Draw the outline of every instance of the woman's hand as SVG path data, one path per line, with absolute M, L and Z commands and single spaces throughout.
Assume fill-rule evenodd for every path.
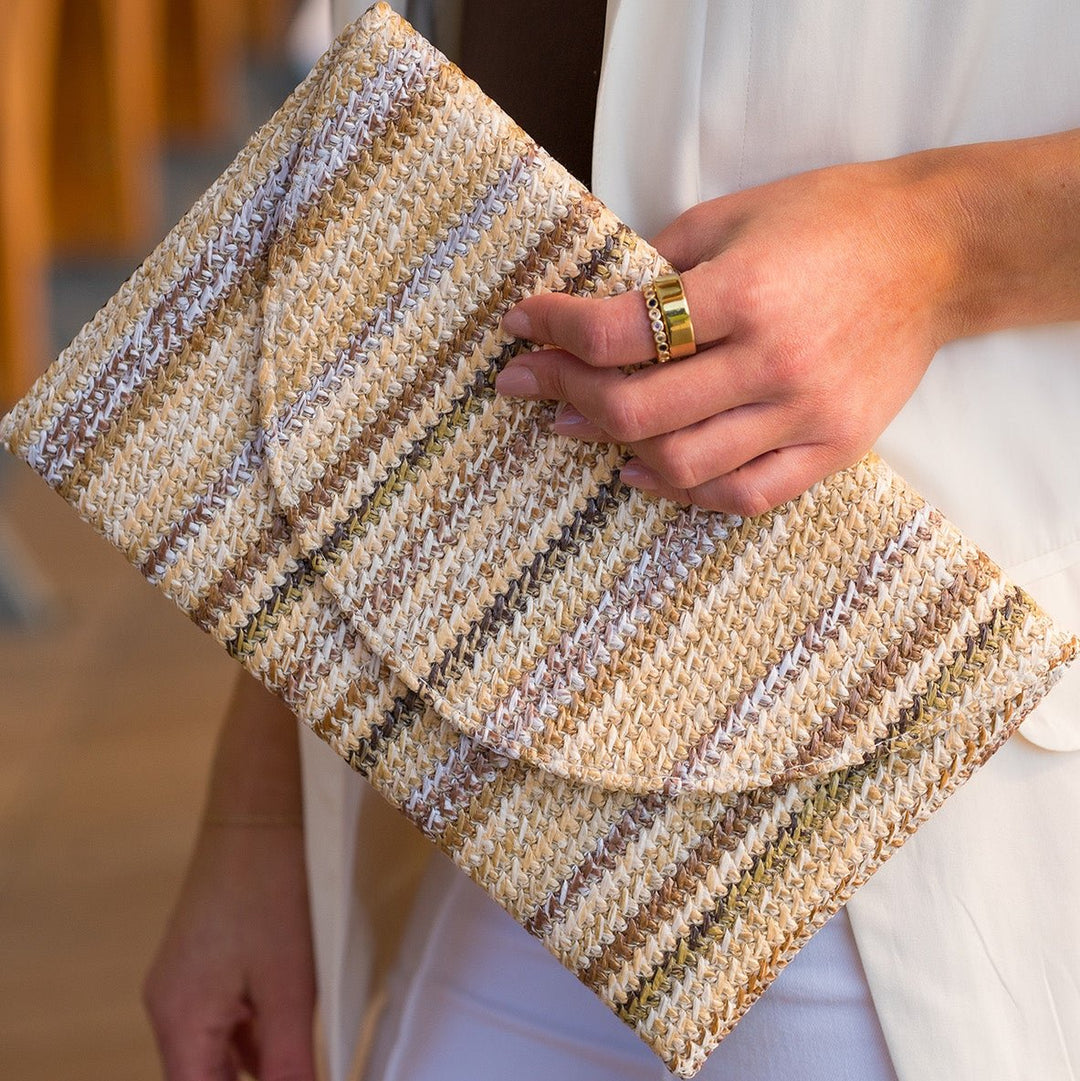
M 249 677 L 242 675 L 219 738 L 204 823 L 171 921 L 145 984 L 145 999 L 160 1049 L 167 1081 L 234 1081 L 242 1069 L 260 1081 L 315 1081 L 312 1023 L 315 983 L 301 815 L 296 721 L 287 709 Z
M 235 1081 L 241 1069 L 261 1081 L 314 1081 L 312 1030 L 315 989 L 301 829 L 289 825 L 205 825 L 172 918 L 146 982 L 145 998 L 159 1045 L 167 1081 Z
M 704 203 L 682 214 L 654 243 L 681 273 L 695 327 L 698 352 L 692 357 L 624 372 L 621 367 L 656 358 L 641 293 L 600 300 L 550 294 L 525 299 L 504 318 L 505 330 L 551 348 L 516 356 L 496 381 L 500 393 L 561 401 L 556 432 L 629 445 L 635 456 L 621 472 L 625 482 L 681 502 L 750 516 L 774 507 L 862 456 L 910 397 L 942 342 L 999 325 L 1065 317 L 1076 308 L 1076 177 L 1077 135 L 925 152 L 887 161 L 822 169 Z M 1042 295 L 1030 301 L 1009 283 L 1026 275 Z
M 529 371 L 538 381 L 534 397 L 559 399 L 574 408 L 561 410 L 555 430 L 569 435 L 627 443 L 636 455 L 621 474 L 626 482 L 682 502 L 747 515 L 760 514 L 862 456 L 913 391 L 943 338 L 939 316 L 955 263 L 921 212 L 911 183 L 889 163 L 824 169 L 701 204 L 684 213 L 654 241 L 657 248 L 681 272 L 694 323 L 698 352 L 691 357 L 626 373 L 620 367 L 654 357 L 654 343 L 639 292 L 601 301 L 552 294 L 525 299 L 504 321 L 506 330 L 557 349 L 517 356 L 497 381 L 498 390 L 520 393 L 508 373 Z

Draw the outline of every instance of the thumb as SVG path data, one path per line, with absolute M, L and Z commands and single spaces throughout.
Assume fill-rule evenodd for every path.
M 736 225 L 735 196 L 722 196 L 691 207 L 676 218 L 651 240 L 654 247 L 677 271 L 683 272 L 713 257 L 722 247 Z

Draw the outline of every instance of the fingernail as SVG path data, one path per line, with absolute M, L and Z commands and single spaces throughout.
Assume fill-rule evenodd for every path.
M 564 403 L 559 408 L 551 424 L 551 429 L 558 434 L 571 434 L 587 422 L 587 418 L 572 406 Z
M 659 480 L 652 471 L 637 463 L 631 462 L 621 467 L 619 474 L 621 480 L 627 485 L 644 490 L 656 490 L 659 486 Z
M 526 313 L 518 308 L 513 308 L 502 318 L 502 329 L 515 337 L 531 340 L 532 327 L 530 318 Z
M 540 387 L 537 378 L 529 369 L 521 366 L 515 366 L 503 370 L 496 378 L 495 387 L 500 394 L 525 397 L 539 397 Z

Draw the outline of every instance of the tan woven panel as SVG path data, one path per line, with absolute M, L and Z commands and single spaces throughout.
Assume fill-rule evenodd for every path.
M 652 499 L 618 481 L 622 450 L 553 435 L 549 406 L 496 397 L 494 376 L 521 345 L 500 332 L 500 316 L 521 296 L 547 289 L 599 295 L 634 288 L 666 268 L 661 260 L 384 4 L 349 30 L 221 178 L 0 426 L 1 437 L 173 600 L 290 706 L 616 1011 L 677 1073 L 688 1077 L 810 935 L 1019 724 L 1077 649 L 983 554 L 873 455 L 767 516 L 744 520 Z

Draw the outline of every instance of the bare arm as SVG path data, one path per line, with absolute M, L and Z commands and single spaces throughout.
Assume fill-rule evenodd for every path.
M 205 818 L 210 824 L 255 816 L 262 816 L 298 827 L 302 821 L 302 801 L 296 719 L 284 703 L 242 672 L 237 678 L 229 708 L 220 733 L 208 790 Z
M 242 1068 L 262 1081 L 313 1081 L 312 1020 L 315 990 L 301 822 L 301 798 L 296 721 L 286 707 L 245 674 L 240 675 L 219 737 L 203 821 L 187 875 L 167 931 L 146 982 L 145 994 L 168 1081 L 232 1081 Z
M 956 251 L 956 272 L 951 285 L 952 310 L 944 334 L 948 340 L 1015 326 L 1080 319 L 1080 129 L 1030 139 L 978 144 L 928 152 L 909 157 L 914 184 L 927 184 L 929 203 L 938 202 L 941 234 L 949 236 Z

